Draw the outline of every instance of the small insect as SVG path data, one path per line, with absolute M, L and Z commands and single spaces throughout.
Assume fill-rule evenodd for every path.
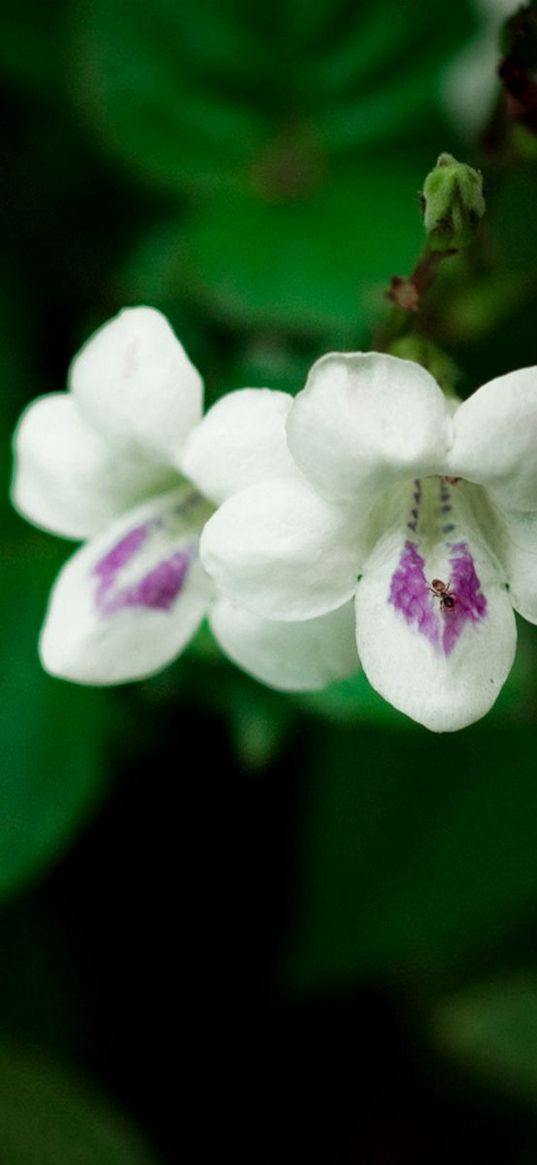
M 446 583 L 439 579 L 433 579 L 431 583 L 430 589 L 434 596 L 439 598 L 441 610 L 452 610 L 455 608 L 457 601 L 456 597 L 450 589 L 450 584 Z

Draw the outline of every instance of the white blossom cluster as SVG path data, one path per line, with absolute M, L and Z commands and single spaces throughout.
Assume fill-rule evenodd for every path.
M 185 647 L 206 615 L 222 649 L 240 666 L 265 683 L 285 691 L 321 688 L 362 668 L 373 687 L 397 708 L 433 731 L 452 731 L 476 721 L 490 709 L 512 666 L 516 642 L 515 611 L 537 623 L 537 369 L 523 369 L 488 383 L 461 405 L 448 401 L 431 375 L 416 363 L 377 353 L 329 354 L 316 363 L 299 395 L 247 387 L 225 396 L 202 417 L 202 381 L 164 317 L 152 308 L 125 309 L 91 338 L 71 365 L 68 391 L 41 397 L 25 411 L 15 434 L 14 504 L 25 517 L 44 529 L 84 542 L 63 568 L 53 589 L 39 647 L 44 667 L 52 674 L 86 684 L 113 684 L 148 676 L 171 662 Z

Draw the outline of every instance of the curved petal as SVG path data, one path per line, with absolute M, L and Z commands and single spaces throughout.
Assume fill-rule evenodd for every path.
M 57 393 L 40 398 L 31 404 L 21 417 L 14 438 L 15 461 L 12 494 L 13 504 L 22 514 L 36 525 L 65 537 L 77 539 L 90 536 L 112 519 L 144 498 L 169 488 L 178 477 L 177 473 L 143 457 L 116 456 L 104 440 L 80 414 L 72 397 L 66 393 Z
M 397 480 L 445 471 L 444 465 L 451 434 L 451 421 L 443 394 L 431 375 L 414 362 L 376 353 L 336 354 L 323 357 L 311 369 L 305 389 L 296 398 L 290 412 L 287 427 L 289 448 L 297 464 L 307 477 L 328 499 L 351 500 L 359 496 L 361 504 L 370 500 Z
M 169 464 L 175 463 L 186 438 L 201 416 L 202 398 L 202 381 L 164 316 L 148 306 L 125 309 L 98 330 L 84 346 L 71 365 L 69 381 L 79 408 L 95 427 L 110 441 L 119 446 L 134 446 Z
M 205 566 L 223 592 L 235 603 L 265 618 L 290 621 L 312 618 L 339 607 L 352 596 L 355 585 L 358 556 L 355 533 L 345 516 L 321 498 L 303 481 L 297 478 L 285 478 L 257 484 L 229 498 L 206 524 L 202 537 L 200 553 Z
M 506 576 L 509 582 L 510 598 L 514 609 L 530 622 L 537 623 L 537 512 L 516 512 L 504 513 L 497 511 L 500 527 L 500 533 L 495 546 L 504 565 Z
M 537 460 L 535 453 L 537 438 L 537 368 L 527 368 L 500 377 L 483 386 L 458 409 L 453 422 L 454 440 L 448 461 L 450 474 L 484 485 L 497 503 L 509 509 L 529 510 L 537 509 Z
M 207 608 L 212 590 L 198 559 L 198 535 L 209 510 L 205 501 L 191 487 L 182 487 L 128 513 L 76 553 L 63 568 L 52 591 L 49 608 L 39 647 L 44 668 L 54 675 L 85 684 L 112 684 L 141 678 L 161 669 L 181 651 L 197 628 Z
M 291 691 L 317 690 L 334 681 L 354 674 L 359 668 L 355 639 L 354 603 L 349 602 L 336 610 L 314 619 L 293 623 L 262 619 L 234 605 L 224 597 L 220 597 L 211 609 L 210 622 L 214 634 L 223 649 L 235 663 L 264 683 L 277 689 Z
M 206 496 L 217 502 L 222 502 L 233 493 L 265 479 L 290 475 L 298 472 L 287 447 L 285 424 L 293 398 L 289 394 L 264 388 L 251 390 L 247 388 L 230 393 L 215 404 L 191 433 L 180 463 L 183 471 Z
M 509 595 L 485 549 L 472 537 L 444 546 L 425 544 L 393 532 L 378 545 L 364 569 L 356 595 L 357 645 L 363 668 L 372 686 L 389 702 L 422 725 L 436 732 L 459 730 L 482 717 L 492 706 L 513 664 L 516 642 L 516 627 Z M 432 589 L 433 579 L 449 585 L 449 607 Z

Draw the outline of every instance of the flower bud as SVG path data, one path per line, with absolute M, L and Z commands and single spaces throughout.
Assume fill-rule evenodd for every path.
M 426 178 L 423 189 L 422 202 L 425 228 L 430 248 L 437 251 L 457 251 L 469 245 L 475 237 L 479 223 L 485 212 L 485 201 L 483 195 L 481 174 L 470 166 L 456 161 L 450 154 L 444 153 L 438 159 L 436 166 Z

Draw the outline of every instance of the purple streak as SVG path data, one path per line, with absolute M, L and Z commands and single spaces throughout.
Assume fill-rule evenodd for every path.
M 97 605 L 101 614 L 108 616 L 124 610 L 138 607 L 169 612 L 184 584 L 191 562 L 191 552 L 175 552 L 170 558 L 161 561 L 139 580 L 116 590 L 112 593 L 101 593 L 96 596 Z
M 117 576 L 145 544 L 151 532 L 151 522 L 131 529 L 97 564 L 92 573 L 98 580 L 95 596 L 95 604 L 99 613 L 105 617 L 125 610 L 139 607 L 169 612 L 183 587 L 197 547 L 194 543 L 182 551 L 177 551 L 168 558 L 160 561 L 138 580 L 117 587 Z
M 450 654 L 466 626 L 477 624 L 486 614 L 487 602 L 480 590 L 480 584 L 468 545 L 464 541 L 451 546 L 449 592 L 454 600 L 454 607 L 444 606 L 440 597 L 434 596 L 425 575 L 425 562 L 414 543 L 407 539 L 400 557 L 398 566 L 392 577 L 388 601 L 401 613 L 409 625 L 414 625 L 433 645 L 441 648 L 446 656 Z
M 100 587 L 107 590 L 113 583 L 118 573 L 133 557 L 145 542 L 150 533 L 150 525 L 146 523 L 130 530 L 95 566 L 93 572 L 100 580 Z
M 407 623 L 413 625 L 435 645 L 439 643 L 439 622 L 433 605 L 432 596 L 424 572 L 425 563 L 414 543 L 407 539 L 400 557 L 398 567 L 392 577 L 389 597 L 389 601 L 404 617 Z
M 477 624 L 485 617 L 487 606 L 487 600 L 480 590 L 480 583 L 475 568 L 474 560 L 466 543 L 462 542 L 452 545 L 450 559 L 451 574 L 450 579 L 450 589 L 456 600 L 455 608 L 443 612 L 444 622 L 442 645 L 446 655 L 450 654 L 467 624 Z

